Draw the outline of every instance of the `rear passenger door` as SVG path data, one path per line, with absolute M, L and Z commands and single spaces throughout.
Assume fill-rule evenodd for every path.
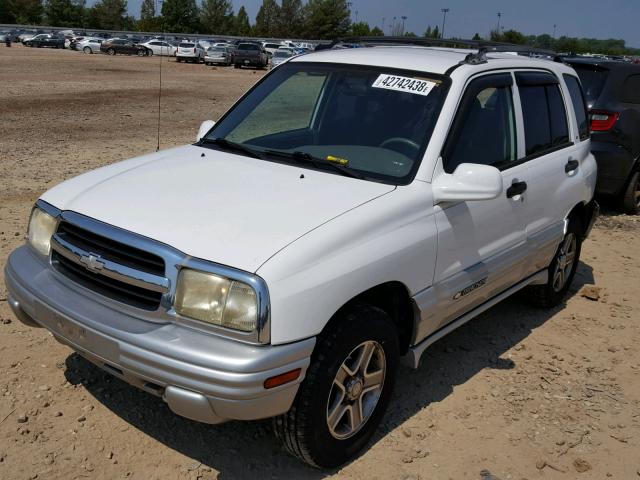
M 530 251 L 530 257 L 525 274 L 533 273 L 547 267 L 564 233 L 564 220 L 576 203 L 576 192 L 580 191 L 581 174 L 579 175 L 580 166 L 589 154 L 588 142 L 583 141 L 588 138 L 588 134 L 581 139 L 574 124 L 569 122 L 569 112 L 573 115 L 570 96 L 557 77 L 553 73 L 542 71 L 522 71 L 515 73 L 522 113 L 525 147 L 525 155 L 523 159 L 528 167 L 528 176 L 527 205 L 525 218 L 527 243 Z

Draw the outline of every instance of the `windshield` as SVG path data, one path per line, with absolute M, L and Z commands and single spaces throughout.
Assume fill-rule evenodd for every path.
M 253 44 L 241 44 L 238 46 L 238 50 L 259 50 L 259 48 L 257 45 Z
M 303 62 L 289 62 L 274 70 L 219 121 L 202 142 L 207 143 L 221 139 L 248 147 L 259 153 L 266 160 L 283 161 L 283 155 L 273 155 L 274 152 L 311 156 L 320 160 L 335 162 L 367 178 L 397 184 L 409 182 L 416 170 L 430 137 L 448 86 L 445 78 L 439 75 L 385 68 Z
M 603 68 L 594 66 L 573 64 L 572 66 L 578 74 L 584 91 L 587 104 L 589 109 L 593 108 L 601 93 L 608 75 L 608 70 Z
M 195 46 L 195 44 L 191 43 L 180 43 L 179 46 L 181 48 L 194 48 Z
M 287 58 L 292 56 L 292 53 L 287 51 L 275 51 L 273 55 L 274 58 Z
M 208 52 L 226 52 L 226 49 L 223 47 L 210 47 L 208 50 Z

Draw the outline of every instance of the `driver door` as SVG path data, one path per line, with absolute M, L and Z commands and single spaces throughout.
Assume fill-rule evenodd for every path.
M 441 174 L 451 174 L 462 162 L 495 166 L 501 171 L 504 192 L 495 199 L 476 201 L 450 202 L 434 206 L 438 233 L 438 250 L 434 281 L 436 308 L 431 309 L 432 318 L 428 323 L 431 333 L 496 295 L 518 281 L 522 276 L 526 242 L 524 212 L 526 201 L 527 168 L 525 164 L 518 164 L 518 137 L 517 120 L 519 113 L 515 105 L 519 104 L 514 96 L 514 83 L 511 73 L 496 73 L 476 77 L 468 83 L 442 154 Z

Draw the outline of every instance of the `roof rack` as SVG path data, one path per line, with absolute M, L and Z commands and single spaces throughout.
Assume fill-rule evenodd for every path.
M 469 53 L 461 63 L 474 64 L 487 63 L 486 54 L 494 52 L 513 53 L 526 56 L 547 58 L 560 61 L 555 51 L 522 45 L 482 40 L 454 39 L 441 39 L 418 37 L 377 36 L 375 37 L 350 37 L 338 38 L 330 43 L 317 45 L 316 50 L 330 49 L 341 44 L 363 44 L 369 46 L 396 45 L 413 45 L 431 47 L 442 47 L 476 49 L 477 53 Z

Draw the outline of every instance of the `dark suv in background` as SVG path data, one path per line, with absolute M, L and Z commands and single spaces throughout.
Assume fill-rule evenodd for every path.
M 640 104 L 640 65 L 629 63 L 585 57 L 569 57 L 562 60 L 574 68 L 580 77 L 588 106 L 592 135 L 591 147 L 598 164 L 598 177 L 596 191 L 601 194 L 613 197 L 618 200 L 625 213 L 640 214 Z

